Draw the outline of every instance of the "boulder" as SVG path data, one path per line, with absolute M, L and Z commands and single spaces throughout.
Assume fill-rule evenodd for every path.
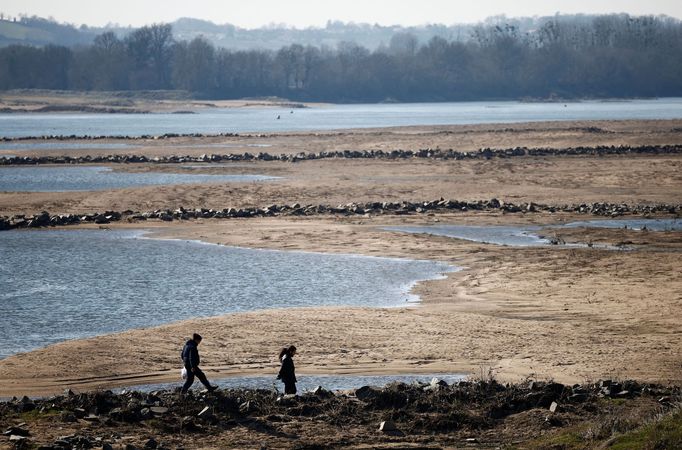
M 319 397 L 324 398 L 329 398 L 334 396 L 334 393 L 330 391 L 325 389 L 321 386 L 317 386 L 313 391 L 313 394 Z
M 366 401 L 376 398 L 380 394 L 380 390 L 374 387 L 368 386 L 363 386 L 355 390 L 354 394 L 359 400 Z
M 213 415 L 212 411 L 210 407 L 206 406 L 197 414 L 197 417 L 204 419 L 207 419 L 212 417 Z
M 19 426 L 12 426 L 6 430 L 3 434 L 5 436 L 13 436 L 11 435 L 20 436 L 29 436 L 29 430 L 26 429 Z
M 152 414 L 156 416 L 160 416 L 168 413 L 169 409 L 170 408 L 158 406 L 154 406 L 149 408 Z
M 379 426 L 379 431 L 385 434 L 393 436 L 404 436 L 404 433 L 398 429 L 395 423 L 390 420 L 382 421 Z

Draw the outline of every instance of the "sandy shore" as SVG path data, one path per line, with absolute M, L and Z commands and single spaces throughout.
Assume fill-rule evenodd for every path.
M 560 238 L 608 243 L 633 242 L 639 250 L 629 252 L 558 248 L 508 248 L 441 237 L 387 232 L 380 227 L 399 224 L 458 223 L 484 224 L 542 223 L 572 220 L 570 216 L 530 214 L 522 215 L 458 213 L 427 216 L 293 219 L 289 218 L 214 220 L 170 224 L 146 223 L 156 236 L 189 239 L 246 247 L 361 254 L 438 260 L 464 267 L 442 279 L 420 283 L 413 291 L 423 299 L 419 306 L 393 309 L 355 308 L 310 308 L 261 311 L 194 320 L 60 344 L 0 360 L 0 396 L 50 394 L 68 387 L 80 390 L 177 380 L 178 350 L 187 335 L 197 330 L 206 337 L 201 349 L 208 377 L 276 373 L 276 350 L 285 343 L 296 343 L 300 350 L 297 366 L 300 374 L 460 372 L 477 375 L 492 372 L 497 378 L 515 381 L 529 377 L 573 383 L 605 378 L 682 382 L 682 320 L 681 233 L 646 233 L 624 230 L 566 231 Z M 533 158 L 464 162 L 320 161 L 292 164 L 262 162 L 251 166 L 209 170 L 251 170 L 284 176 L 282 181 L 258 184 L 145 188 L 95 193 L 0 193 L 0 214 L 40 211 L 62 212 L 193 207 L 262 206 L 272 203 L 343 203 L 365 201 L 498 198 L 516 202 L 569 203 L 599 201 L 636 203 L 679 202 L 682 192 L 682 156 L 590 158 Z M 636 122 L 607 137 L 614 142 L 681 143 L 670 122 L 644 123 Z M 480 136 L 506 140 L 499 145 L 516 146 L 516 136 L 526 131 L 497 133 L 480 129 Z M 588 132 L 571 140 L 560 130 L 546 130 L 548 143 L 554 132 L 557 146 L 585 142 Z M 518 145 L 542 144 L 529 133 Z M 338 137 L 324 137 L 342 147 L 349 141 Z M 303 148 L 311 148 L 307 137 L 297 137 Z M 388 146 L 393 132 L 381 131 Z M 412 130 L 398 131 L 405 140 Z M 118 224 L 122 227 L 141 227 L 137 224 Z M 133 170 L 152 170 L 147 165 Z
M 648 243 L 636 252 L 618 252 L 589 249 L 533 248 L 519 249 L 472 243 L 448 238 L 381 231 L 377 227 L 397 222 L 367 219 L 362 221 L 253 219 L 247 222 L 233 221 L 190 224 L 154 229 L 159 237 L 190 238 L 230 245 L 434 259 L 465 267 L 463 271 L 448 274 L 445 279 L 421 283 L 414 291 L 423 299 L 418 307 L 390 309 L 356 308 L 311 308 L 262 311 L 196 320 L 60 344 L 0 361 L 0 396 L 53 393 L 68 387 L 79 390 L 177 380 L 177 350 L 186 335 L 198 330 L 206 337 L 201 349 L 210 377 L 275 373 L 277 350 L 283 343 L 295 342 L 300 349 L 299 370 L 302 374 L 464 373 L 477 374 L 492 372 L 500 379 L 518 381 L 526 376 L 572 383 L 601 378 L 631 378 L 660 382 L 681 381 L 679 334 L 682 282 L 679 252 L 682 245 L 679 233 L 661 233 L 661 239 L 675 248 L 664 250 L 655 246 L 659 233 L 649 233 Z M 614 242 L 627 239 L 626 230 L 601 231 L 600 239 Z M 494 223 L 507 218 L 497 217 L 467 217 L 467 222 Z M 443 222 L 462 219 L 458 217 L 438 217 Z
M 205 101 L 192 99 L 188 93 L 179 91 L 115 92 L 76 91 L 28 90 L 10 90 L 4 91 L 0 97 L 0 111 L 7 113 L 17 112 L 24 113 L 58 112 L 87 113 L 191 113 L 214 108 L 247 108 L 251 107 L 268 108 L 295 108 L 308 107 L 314 105 L 298 102 L 293 102 L 283 99 L 273 98 L 234 100 L 211 100 Z M 313 104 L 318 107 L 323 104 Z

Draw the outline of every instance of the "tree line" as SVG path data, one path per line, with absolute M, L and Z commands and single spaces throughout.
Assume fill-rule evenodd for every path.
M 215 47 L 201 36 L 188 41 L 175 41 L 170 24 L 160 24 L 142 27 L 121 38 L 109 31 L 96 36 L 91 45 L 71 47 L 50 45 L 42 47 L 13 45 L 0 49 L 0 90 L 32 88 L 41 89 L 117 91 L 175 89 L 188 91 L 198 98 L 234 98 L 276 96 L 302 101 L 354 102 L 401 101 L 446 101 L 491 99 L 682 96 L 682 21 L 665 17 L 633 17 L 623 14 L 590 17 L 574 16 L 548 18 L 534 30 L 524 31 L 512 24 L 485 24 L 474 27 L 468 39 L 449 41 L 438 36 L 422 44 L 410 33 L 395 34 L 388 45 L 371 51 L 352 42 L 343 42 L 334 47 L 290 44 L 277 50 L 233 50 Z

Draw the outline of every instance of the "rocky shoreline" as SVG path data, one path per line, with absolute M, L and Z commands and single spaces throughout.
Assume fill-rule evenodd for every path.
M 320 387 L 299 396 L 282 395 L 275 390 L 241 390 L 195 391 L 184 398 L 178 391 L 130 392 L 115 393 L 104 391 L 76 394 L 69 390 L 60 396 L 36 400 L 25 397 L 0 403 L 0 418 L 6 441 L 16 448 L 64 449 L 87 448 L 161 449 L 200 446 L 204 439 L 216 447 L 239 447 L 245 444 L 239 430 L 250 430 L 247 439 L 258 439 L 262 448 L 292 446 L 303 449 L 336 448 L 368 444 L 421 444 L 436 449 L 445 444 L 491 446 L 530 441 L 568 432 L 578 424 L 590 423 L 599 432 L 583 434 L 584 444 L 589 446 L 639 427 L 642 423 L 632 419 L 636 412 L 642 415 L 636 419 L 656 420 L 674 412 L 676 403 L 682 400 L 681 388 L 626 381 L 604 380 L 591 384 L 569 386 L 554 382 L 530 381 L 514 385 L 502 384 L 492 379 L 459 382 L 452 385 L 435 378 L 429 383 L 393 383 L 382 388 L 365 386 L 350 391 L 332 392 Z M 515 429 L 514 422 L 524 418 L 524 429 Z
M 177 220 L 250 218 L 262 217 L 335 215 L 350 216 L 381 215 L 406 215 L 425 214 L 442 212 L 493 211 L 504 213 L 531 213 L 542 212 L 555 213 L 559 212 L 612 217 L 627 215 L 672 215 L 679 216 L 682 212 L 682 204 L 642 204 L 634 205 L 610 203 L 601 203 L 566 205 L 549 205 L 530 202 L 517 204 L 501 201 L 497 199 L 473 201 L 446 200 L 442 198 L 437 200 L 420 202 L 384 202 L 350 203 L 336 206 L 324 205 L 302 205 L 297 203 L 290 205 L 271 205 L 263 207 L 229 208 L 222 209 L 190 208 L 179 207 L 173 210 L 168 209 L 143 212 L 135 211 L 107 211 L 100 213 L 70 214 L 52 214 L 46 211 L 31 215 L 0 216 L 0 231 L 24 228 L 36 228 L 75 225 L 86 223 L 105 224 L 125 220 L 129 222 L 152 220 L 156 219 L 168 222 Z
M 533 148 L 519 147 L 504 149 L 493 149 L 487 148 L 471 152 L 458 151 L 453 149 L 443 150 L 439 149 L 401 150 L 384 151 L 380 150 L 362 150 L 324 151 L 315 153 L 275 154 L 264 152 L 254 154 L 247 152 L 240 154 L 206 154 L 198 156 L 182 155 L 151 157 L 140 155 L 115 154 L 98 156 L 14 156 L 0 159 L 0 166 L 49 164 L 136 163 L 171 164 L 190 163 L 214 163 L 236 161 L 275 161 L 294 162 L 325 159 L 372 159 L 395 160 L 418 159 L 455 160 L 486 160 L 496 158 L 529 157 L 591 156 L 638 155 L 673 155 L 682 154 L 682 145 L 644 145 L 642 146 L 610 146 L 551 148 Z M 177 137 L 175 134 L 168 137 Z

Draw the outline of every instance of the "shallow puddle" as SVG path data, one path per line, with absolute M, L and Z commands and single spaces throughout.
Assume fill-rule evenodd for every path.
M 549 238 L 543 237 L 545 230 L 568 228 L 629 228 L 635 230 L 664 231 L 682 231 L 682 219 L 627 219 L 609 219 L 571 222 L 564 224 L 553 224 L 542 226 L 527 225 L 507 226 L 479 226 L 446 224 L 423 226 L 408 226 L 384 227 L 383 230 L 411 233 L 429 234 L 449 237 L 477 242 L 516 247 L 543 246 L 553 245 L 555 243 Z M 624 249 L 624 247 L 582 243 L 574 243 L 570 244 L 562 244 L 561 247 L 590 247 L 604 249 Z

